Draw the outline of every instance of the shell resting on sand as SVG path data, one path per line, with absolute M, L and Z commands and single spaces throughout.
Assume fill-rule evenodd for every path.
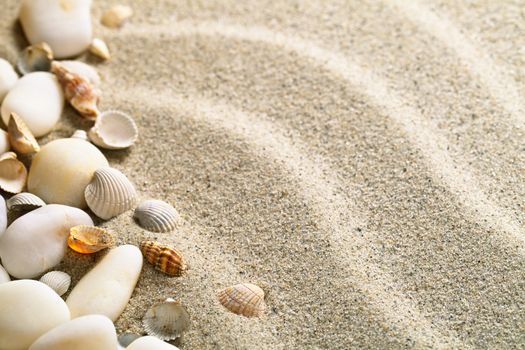
M 179 218 L 178 211 L 169 204 L 163 201 L 151 199 L 141 202 L 135 210 L 134 217 L 141 227 L 154 232 L 167 232 L 171 231 L 175 228 L 177 219 Z
M 136 140 L 138 136 L 138 129 L 133 119 L 128 114 L 114 110 L 102 112 L 98 117 L 94 126 L 89 131 L 89 137 L 94 144 L 103 148 L 110 149 L 123 149 L 131 146 Z
M 146 313 L 143 319 L 143 325 L 148 335 L 151 335 L 166 341 L 178 338 L 190 326 L 190 317 L 184 306 L 178 301 L 169 298 L 162 302 L 153 305 Z
M 253 284 L 247 283 L 241 283 L 221 290 L 218 294 L 218 298 L 221 304 L 233 313 L 249 317 L 259 316 L 263 314 L 265 309 L 264 292 L 261 288 Z
M 179 276 L 183 274 L 186 269 L 186 265 L 181 252 L 175 249 L 153 241 L 143 241 L 140 246 L 142 252 L 147 261 L 151 264 L 158 270 L 170 276 Z

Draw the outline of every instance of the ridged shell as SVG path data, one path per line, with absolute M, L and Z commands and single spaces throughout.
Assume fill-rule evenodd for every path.
M 16 154 L 12 152 L 6 152 L 0 156 L 0 189 L 10 193 L 20 193 L 24 189 L 27 179 L 27 170 L 22 162 L 18 161 Z
M 85 197 L 88 207 L 99 217 L 106 220 L 118 215 L 132 208 L 137 203 L 137 194 L 133 185 L 124 174 L 116 169 L 109 167 L 102 167 L 95 172 L 92 180 L 85 190 Z
M 138 136 L 138 129 L 133 119 L 127 114 L 120 111 L 112 110 L 101 113 L 98 117 L 94 126 L 89 131 L 89 137 L 93 143 L 103 148 L 110 149 L 123 149 L 131 146 L 136 140 Z
M 143 319 L 143 323 L 146 333 L 162 340 L 167 341 L 180 337 L 185 330 L 190 326 L 190 318 L 188 313 L 184 306 L 181 305 L 181 303 L 170 298 L 154 305 L 147 311 Z
M 12 147 L 18 152 L 22 154 L 36 153 L 40 151 L 40 147 L 33 134 L 21 117 L 19 117 L 16 113 L 12 112 L 8 124 L 8 133 L 9 141 Z
M 71 282 L 71 277 L 67 273 L 59 271 L 52 271 L 47 273 L 40 278 L 40 282 L 41 282 L 47 285 L 51 288 L 60 296 L 66 293 L 70 286 Z
M 111 58 L 110 54 L 109 49 L 104 41 L 98 38 L 94 38 L 91 43 L 89 50 L 91 53 L 104 60 L 107 60 Z
M 147 230 L 155 232 L 168 232 L 174 230 L 179 216 L 178 211 L 169 204 L 163 201 L 151 199 L 141 202 L 140 205 L 135 209 L 134 216 L 139 225 Z
M 241 283 L 221 290 L 218 294 L 218 298 L 221 304 L 230 311 L 236 314 L 251 317 L 262 315 L 265 309 L 264 292 L 261 288 L 253 284 L 247 283 Z
M 104 13 L 101 19 L 101 23 L 106 27 L 115 28 L 122 26 L 125 21 L 133 15 L 133 11 L 131 7 L 123 5 L 115 5 L 104 12 Z
M 179 276 L 183 274 L 186 268 L 182 253 L 179 251 L 168 246 L 152 241 L 143 241 L 140 246 L 142 252 L 146 260 L 158 270 L 170 276 Z
M 123 333 L 118 336 L 118 341 L 119 345 L 125 348 L 130 344 L 137 339 L 141 337 L 142 336 L 134 333 Z
M 41 43 L 26 47 L 21 53 L 16 65 L 19 72 L 23 75 L 33 72 L 40 71 L 49 71 L 51 67 L 51 63 L 53 59 L 53 53 L 51 47 L 45 43 Z
M 77 130 L 72 134 L 71 138 L 75 138 L 83 140 L 88 141 L 87 133 L 83 130 Z
M 106 230 L 100 227 L 84 225 L 78 225 L 80 226 L 75 226 L 70 229 L 70 233 L 68 237 L 68 246 L 75 251 L 82 254 L 91 254 L 112 246 L 115 242 L 114 236 Z
M 8 210 L 12 211 L 23 212 L 28 212 L 30 211 L 46 205 L 44 201 L 37 196 L 31 193 L 27 192 L 24 192 L 17 194 L 7 200 L 7 206 Z

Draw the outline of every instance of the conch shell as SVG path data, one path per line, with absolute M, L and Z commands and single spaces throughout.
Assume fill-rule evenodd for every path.
M 34 136 L 31 131 L 21 117 L 19 117 L 16 113 L 12 112 L 8 124 L 8 135 L 11 146 L 18 152 L 22 154 L 35 153 L 40 151 L 40 147 Z
M 144 241 L 140 244 L 140 248 L 146 260 L 158 270 L 170 276 L 179 276 L 183 274 L 186 269 L 186 265 L 183 259 L 182 253 L 180 251 L 154 241 Z

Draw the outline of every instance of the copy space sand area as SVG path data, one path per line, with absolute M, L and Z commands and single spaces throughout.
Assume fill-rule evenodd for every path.
M 156 234 L 144 230 L 134 223 L 129 212 L 102 224 L 118 234 L 118 243 L 138 244 L 147 238 L 175 246 L 182 251 L 189 265 L 186 276 L 169 278 L 146 264 L 130 303 L 116 324 L 118 331 L 143 332 L 141 320 L 149 305 L 168 297 L 182 300 L 191 315 L 191 328 L 177 344 L 181 349 L 284 349 L 521 348 L 525 346 L 525 236 L 523 202 L 525 195 L 525 13 L 522 1 L 349 1 L 318 0 L 276 1 L 172 1 L 125 1 L 136 13 L 121 30 L 103 28 L 98 21 L 103 10 L 116 2 L 94 0 L 95 35 L 108 42 L 113 58 L 104 64 L 86 56 L 103 77 L 101 109 L 118 109 L 132 113 L 140 129 L 139 141 L 127 151 L 105 151 L 111 165 L 128 175 L 144 198 L 160 198 L 173 204 L 183 216 L 174 233 Z M 216 291 L 239 282 L 254 282 L 267 290 L 267 311 L 263 318 L 246 319 L 228 312 L 217 302 Z M 0 15 L 0 55 L 14 64 L 18 52 L 27 44 L 17 23 L 17 0 L 2 0 Z M 70 252 L 58 269 L 73 274 L 73 286 L 105 253 L 82 257 Z M 60 125 L 41 144 L 91 126 L 67 106 Z

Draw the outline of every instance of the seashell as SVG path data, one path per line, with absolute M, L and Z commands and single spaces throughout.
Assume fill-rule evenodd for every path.
M 182 253 L 180 251 L 154 241 L 143 241 L 140 245 L 141 250 L 146 260 L 154 266 L 158 270 L 170 276 L 179 276 L 183 274 L 186 269 L 186 265 L 184 261 Z
M 86 132 L 83 130 L 76 130 L 71 137 L 72 138 L 80 139 L 86 141 L 88 141 L 88 137 Z
M 83 62 L 72 60 L 66 60 L 58 62 L 65 67 L 65 68 L 74 73 L 82 76 L 88 80 L 92 85 L 96 87 L 96 86 L 100 85 L 101 80 L 99 75 L 96 69 L 90 65 Z
M 52 271 L 45 274 L 41 277 L 39 281 L 47 285 L 52 289 L 60 296 L 61 296 L 67 292 L 70 286 L 71 282 L 71 277 L 67 273 L 59 271 Z
M 130 209 L 136 204 L 137 198 L 137 194 L 133 185 L 124 174 L 116 169 L 109 167 L 102 167 L 95 171 L 92 181 L 87 186 L 85 190 L 85 199 L 89 208 L 99 217 L 106 220 L 118 215 Z
M 166 232 L 171 231 L 175 228 L 176 222 L 179 217 L 178 211 L 169 204 L 163 201 L 151 199 L 141 202 L 140 204 L 135 210 L 134 217 L 138 222 L 140 226 L 150 231 L 157 232 Z
M 6 152 L 0 156 L 0 189 L 10 193 L 18 193 L 22 191 L 25 186 L 27 178 L 27 170 L 22 162 L 18 161 L 16 154 L 12 152 Z
M 94 126 L 89 131 L 89 137 L 93 143 L 103 148 L 110 149 L 121 149 L 129 147 L 135 142 L 138 136 L 138 129 L 133 119 L 128 114 L 114 110 L 104 112 L 99 115 Z
M 100 57 L 104 60 L 109 60 L 111 56 L 107 44 L 102 40 L 98 38 L 94 38 L 89 48 L 90 52 L 96 56 Z
M 23 30 L 28 40 L 31 44 L 35 44 L 45 42 L 52 48 L 55 57 L 62 58 L 78 55 L 87 49 L 91 41 L 92 36 L 91 13 L 90 15 L 91 0 L 22 0 L 19 17 Z
M 169 298 L 162 302 L 154 304 L 146 313 L 143 319 L 143 323 L 146 333 L 162 340 L 171 340 L 180 337 L 185 330 L 190 326 L 190 317 L 185 307 L 178 301 Z
M 123 333 L 118 336 L 118 341 L 119 345 L 125 348 L 130 344 L 137 339 L 141 337 L 142 336 L 137 334 L 131 333 Z
M 27 126 L 23 120 L 17 114 L 13 112 L 10 119 L 8 123 L 8 135 L 10 143 L 14 149 L 18 152 L 22 154 L 35 153 L 40 151 L 40 147 L 37 142 L 31 131 Z
M 22 52 L 17 62 L 16 66 L 19 72 L 23 75 L 33 72 L 40 71 L 46 72 L 50 70 L 53 57 L 53 53 L 51 48 L 47 43 L 43 42 L 26 47 Z
M 86 254 L 91 254 L 114 245 L 115 239 L 113 235 L 103 228 L 92 226 L 81 225 L 79 226 L 75 226 L 70 229 L 70 233 L 68 239 L 68 246 L 73 250 L 79 253 Z
M 7 94 L 15 85 L 18 80 L 18 76 L 10 63 L 4 59 L 0 58 L 0 103 Z
M 101 22 L 104 26 L 112 28 L 116 28 L 122 26 L 126 20 L 130 18 L 133 14 L 133 11 L 131 7 L 123 5 L 115 5 L 106 11 L 101 18 Z
M 220 303 L 230 311 L 236 314 L 251 317 L 262 315 L 265 309 L 264 296 L 264 291 L 259 287 L 253 284 L 247 283 L 242 283 L 224 289 L 219 292 L 218 296 Z
M 86 78 L 69 70 L 60 63 L 56 61 L 52 62 L 51 70 L 56 76 L 64 91 L 65 97 L 74 108 L 84 117 L 88 119 L 95 120 L 99 113 L 97 105 L 101 94 L 94 87 Z
M 44 201 L 37 196 L 31 193 L 25 192 L 17 194 L 7 200 L 7 209 L 11 211 L 24 212 L 28 212 L 46 205 Z

